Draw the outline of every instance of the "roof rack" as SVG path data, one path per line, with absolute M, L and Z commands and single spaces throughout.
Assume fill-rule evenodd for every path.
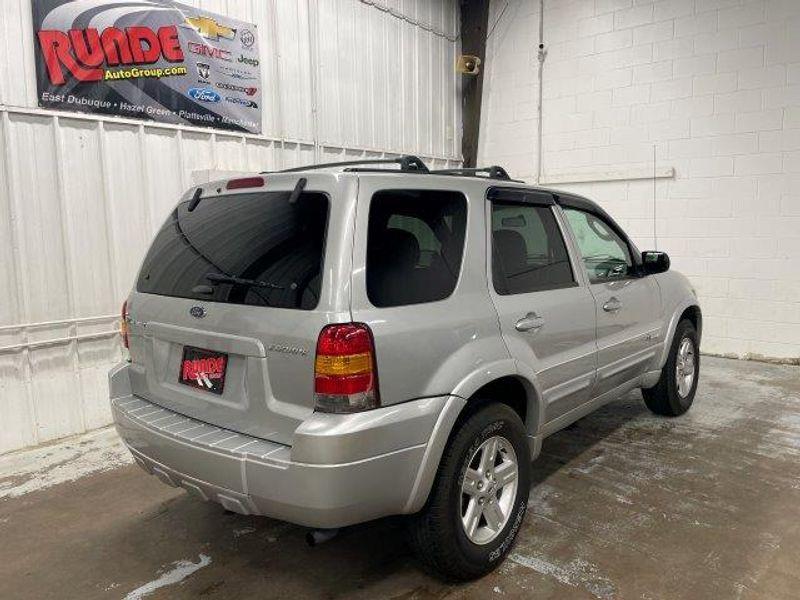
M 349 167 L 357 165 L 384 164 L 400 164 L 400 172 L 421 173 L 427 174 L 431 172 L 420 158 L 412 155 L 404 155 L 396 158 L 376 159 L 365 159 L 348 161 L 324 163 L 290 168 L 277 171 L 282 173 L 297 172 L 338 167 Z
M 512 180 L 503 167 L 495 165 L 494 166 L 473 168 L 465 168 L 443 169 L 435 170 L 431 171 L 432 174 L 453 175 L 477 175 L 485 172 L 490 179 Z
M 399 172 L 421 174 L 454 175 L 478 177 L 485 173 L 486 178 L 508 181 L 519 181 L 511 178 L 503 167 L 496 165 L 486 167 L 470 168 L 454 168 L 430 170 L 419 157 L 412 155 L 403 155 L 395 158 L 373 159 L 366 159 L 336 162 L 322 163 L 302 166 L 285 169 L 273 172 L 283 173 L 299 172 L 330 168 L 344 167 L 344 171 L 357 172 L 393 172 L 382 169 L 357 168 L 364 165 L 391 164 L 399 164 Z M 265 171 L 261 173 L 271 173 Z

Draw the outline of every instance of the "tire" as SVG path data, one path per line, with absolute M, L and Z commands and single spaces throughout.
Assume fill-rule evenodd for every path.
M 411 545 L 427 570 L 437 577 L 451 581 L 466 581 L 487 574 L 500 564 L 511 548 L 526 513 L 530 482 L 530 454 L 526 431 L 518 415 L 505 404 L 492 403 L 479 409 L 465 420 L 448 443 L 441 460 L 436 479 L 425 507 L 410 519 L 409 530 Z M 493 440 L 498 444 L 492 468 L 484 469 L 481 463 L 482 456 L 491 456 Z M 465 510 L 476 525 L 471 540 L 463 522 Z M 510 464 L 516 460 L 516 486 L 512 488 Z M 467 493 L 462 490 L 465 480 L 471 491 Z M 493 530 L 487 513 L 496 526 Z M 503 519 L 498 519 L 498 509 Z
M 700 372 L 700 357 L 697 333 L 693 324 L 688 320 L 682 320 L 677 326 L 668 358 L 663 368 L 658 382 L 654 387 L 642 390 L 645 403 L 652 412 L 659 415 L 672 417 L 681 415 L 688 411 L 693 402 L 698 384 Z M 681 390 L 677 380 L 677 369 L 681 367 L 679 355 L 683 344 L 688 344 L 692 354 L 693 374 L 691 382 L 686 389 Z M 683 373 L 688 370 L 683 366 Z

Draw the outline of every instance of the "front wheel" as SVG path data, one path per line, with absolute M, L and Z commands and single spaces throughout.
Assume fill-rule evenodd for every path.
M 451 439 L 442 458 L 436 480 L 425 508 L 410 519 L 410 541 L 424 565 L 435 574 L 449 580 L 468 580 L 482 576 L 496 567 L 510 550 L 526 512 L 530 481 L 529 449 L 525 429 L 518 415 L 505 404 L 489 404 L 469 417 Z
M 677 326 L 668 358 L 663 368 L 658 382 L 654 387 L 642 390 L 645 402 L 649 409 L 656 414 L 667 416 L 678 416 L 683 414 L 692 406 L 699 379 L 700 357 L 696 329 L 690 320 L 682 320 Z

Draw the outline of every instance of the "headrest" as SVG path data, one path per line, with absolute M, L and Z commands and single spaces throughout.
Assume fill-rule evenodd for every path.
M 506 276 L 511 276 L 519 273 L 527 268 L 527 248 L 524 237 L 519 233 L 513 230 L 507 229 L 502 229 L 493 232 L 493 240 L 497 254 Z
M 413 268 L 419 263 L 420 255 L 420 248 L 417 238 L 411 233 L 404 230 L 393 228 L 388 228 L 384 233 L 380 245 L 383 256 L 381 261 L 409 268 Z

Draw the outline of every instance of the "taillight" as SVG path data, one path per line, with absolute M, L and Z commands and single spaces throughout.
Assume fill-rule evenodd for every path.
M 122 304 L 120 327 L 120 332 L 124 348 L 129 348 L 129 326 L 128 321 L 127 300 Z
M 315 393 L 316 409 L 322 412 L 341 413 L 357 412 L 379 406 L 379 399 L 374 342 L 371 331 L 367 325 L 358 323 L 331 324 L 323 328 L 318 338 L 315 362 Z

